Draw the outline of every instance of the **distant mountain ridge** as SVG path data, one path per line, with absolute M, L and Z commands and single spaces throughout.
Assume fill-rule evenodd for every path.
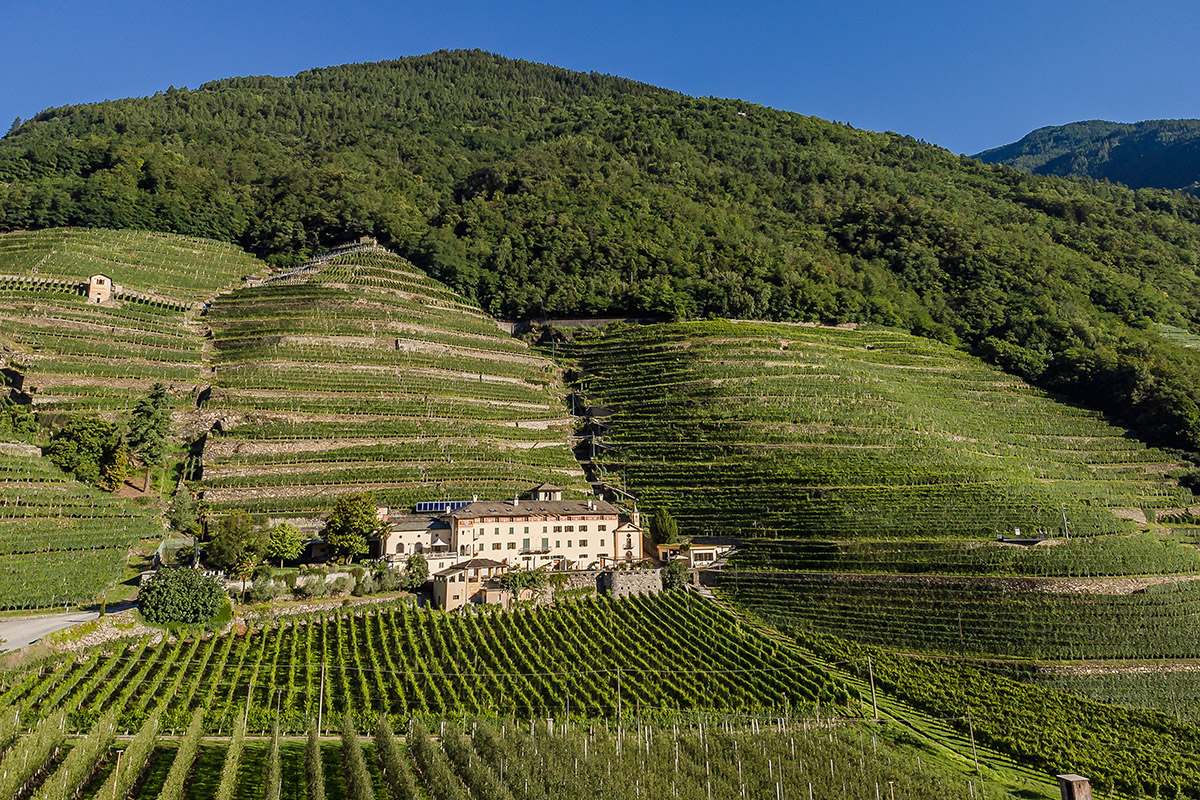
M 1133 188 L 1158 188 L 1180 190 L 1200 195 L 1200 119 L 1177 119 L 1122 123 L 1093 120 L 1037 129 L 1017 142 L 984 151 L 973 156 L 985 162 L 1008 165 L 1036 175 L 1079 176 L 1123 184 Z

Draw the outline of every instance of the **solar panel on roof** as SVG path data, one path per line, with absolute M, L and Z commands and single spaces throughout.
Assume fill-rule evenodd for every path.
M 470 505 L 472 501 L 458 500 L 460 501 L 424 501 L 416 503 L 415 509 L 416 513 L 445 513 L 456 510 L 465 506 Z

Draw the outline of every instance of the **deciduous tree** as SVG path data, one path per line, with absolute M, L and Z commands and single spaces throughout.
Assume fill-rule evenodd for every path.
M 368 539 L 382 532 L 386 526 L 380 522 L 377 516 L 377 508 L 373 492 L 358 492 L 343 495 L 338 497 L 328 520 L 322 532 L 322 537 L 337 558 L 344 559 L 348 564 L 354 556 L 368 552 Z
M 116 491 L 124 480 L 128 460 L 126 443 L 117 425 L 100 419 L 79 415 L 71 416 L 66 426 L 53 436 L 46 452 L 52 461 L 65 471 L 73 473 L 78 480 L 94 484 L 109 491 Z
M 208 561 L 219 568 L 232 573 L 248 559 L 258 563 L 266 549 L 266 534 L 261 527 L 255 525 L 250 516 L 244 511 L 236 510 L 220 520 L 215 534 L 205 547 Z
M 278 559 L 281 567 L 284 561 L 297 558 L 304 551 L 304 539 L 299 529 L 293 524 L 284 522 L 273 527 L 268 534 L 265 556 L 272 559 Z

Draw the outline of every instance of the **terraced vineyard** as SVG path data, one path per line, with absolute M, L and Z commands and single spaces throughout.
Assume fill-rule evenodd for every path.
M 53 280 L 80 282 L 97 273 L 108 275 L 131 292 L 153 295 L 187 306 L 204 301 L 219 291 L 241 283 L 243 277 L 267 271 L 264 263 L 231 245 L 209 240 L 163 233 L 96 229 L 50 229 L 38 231 L 22 231 L 0 235 L 0 272 L 7 276 L 26 276 L 30 281 Z
M 1022 675 L 1021 679 L 1038 687 L 1066 692 L 1097 702 L 1137 709 L 1153 710 L 1187 723 L 1200 724 L 1200 683 L 1197 679 L 1198 664 L 1194 662 L 1142 662 L 1138 663 L 1104 662 L 1091 662 L 1081 665 L 1049 667 L 1032 675 Z
M 1098 798 L 1115 791 L 1134 797 L 1200 797 L 1200 757 L 1194 748 L 1200 728 L 1158 712 L 1118 708 L 1050 690 L 1029 686 L 961 664 L 909 656 L 822 636 L 804 638 L 820 655 L 842 664 L 859 679 L 867 679 L 867 656 L 878 686 L 896 698 L 942 718 L 954 728 L 1026 764 L 1051 773 L 1070 771 L 1089 776 Z
M 576 493 L 587 489 L 566 442 L 569 430 L 558 371 L 551 362 L 500 331 L 493 320 L 399 258 L 375 247 L 340 254 L 305 272 L 221 297 L 206 317 L 216 336 L 215 384 L 204 410 L 221 421 L 221 434 L 210 437 L 205 450 L 204 497 L 217 507 L 269 512 L 314 513 L 328 509 L 333 494 L 353 489 L 372 489 L 384 503 L 403 507 L 419 500 L 506 497 L 549 479 Z
M 176 395 L 192 393 L 203 379 L 202 331 L 188 319 L 191 307 L 222 289 L 240 282 L 242 276 L 265 267 L 260 262 L 228 246 L 202 240 L 159 234 L 107 231 L 54 230 L 0 235 L 0 327 L 12 351 L 7 360 L 24 377 L 20 388 L 32 397 L 36 409 L 44 411 L 94 411 L 108 414 L 128 409 L 149 386 L 158 381 L 171 385 Z M 90 304 L 80 290 L 81 282 L 100 271 L 125 288 L 113 303 Z
M 460 616 L 402 606 L 323 616 L 297 616 L 249 628 L 245 634 L 136 643 L 10 676 L 0 704 L 20 709 L 23 721 L 66 711 L 70 730 L 88 731 L 112 706 L 120 709 L 119 726 L 131 730 L 142 724 L 158 698 L 173 697 L 161 718 L 162 727 L 184 729 L 195 709 L 203 709 L 206 730 L 229 732 L 247 709 L 251 729 L 267 730 L 278 713 L 283 730 L 302 733 L 319 714 L 354 714 L 356 723 L 367 724 L 381 711 L 394 715 L 512 714 L 522 718 L 568 714 L 599 716 L 638 712 L 645 714 L 694 709 L 759 713 L 821 705 L 846 709 L 850 698 L 845 689 L 793 648 L 765 638 L 713 604 L 685 594 L 671 593 L 657 598 L 641 597 L 618 601 L 600 600 L 505 614 Z
M 998 657 L 1050 659 L 1123 659 L 1200 657 L 1200 579 L 1146 586 L 1138 583 L 1089 593 L 1073 586 L 1007 579 L 974 579 L 942 576 L 840 575 L 795 572 L 731 571 L 721 577 L 722 593 L 773 622 L 903 649 Z
M 22 609 L 92 602 L 119 579 L 127 561 L 129 546 L 139 539 L 162 535 L 160 516 L 133 503 L 90 488 L 65 474 L 47 460 L 36 456 L 13 456 L 0 453 L 0 609 Z
M 705 322 L 637 327 L 620 326 L 580 337 L 565 352 L 583 368 L 587 390 L 602 404 L 617 409 L 604 440 L 615 449 L 600 456 L 610 478 L 638 494 L 644 506 L 670 508 L 684 532 L 772 538 L 862 539 L 989 539 L 1010 531 L 1061 533 L 1064 510 L 1074 536 L 1130 531 L 1149 511 L 1181 509 L 1198 501 L 1168 476 L 1180 466 L 1169 454 L 1142 445 L 1091 412 L 1063 404 L 947 346 L 906 334 L 879 330 L 833 330 L 774 324 Z
M 340 740 L 249 738 L 216 741 L 186 738 L 177 744 L 148 727 L 130 742 L 117 742 L 103 729 L 69 743 L 67 754 L 28 781 L 36 797 L 55 797 L 58 786 L 82 787 L 80 798 L 238 798 L 409 798 L 434 797 L 449 800 L 569 800 L 586 797 L 639 798 L 664 797 L 705 800 L 710 797 L 776 798 L 798 792 L 815 798 L 870 797 L 877 786 L 912 800 L 929 800 L 977 790 L 978 780 L 927 752 L 918 767 L 920 750 L 888 740 L 895 733 L 860 724 L 813 725 L 698 723 L 669 726 L 631 722 L 621 728 L 595 724 L 524 725 L 508 720 L 488 718 L 406 725 L 398 736 L 386 722 L 373 726 L 373 735 L 362 737 L 352 729 L 343 730 Z
M 777 623 L 912 650 L 1008 658 L 1199 657 L 1200 581 L 1174 581 L 1200 572 L 1200 556 L 1185 536 L 1165 536 L 1154 519 L 1195 507 L 1197 499 L 1174 479 L 1185 467 L 1167 453 L 1144 446 L 1093 413 L 1063 404 L 942 344 L 892 331 L 823 329 L 776 324 L 707 322 L 608 329 L 579 336 L 564 350 L 579 365 L 588 394 L 616 412 L 606 419 L 599 462 L 612 480 L 638 495 L 643 507 L 669 507 L 684 533 L 736 536 L 746 543 L 716 580 L 723 595 Z M 1015 528 L 1052 537 L 1049 544 L 1022 546 L 996 542 Z
M 965 740 L 947 747 L 894 721 L 864 724 L 860 718 L 871 706 L 856 678 L 850 690 L 829 666 L 784 637 L 766 631 L 689 592 L 595 600 L 505 613 L 458 616 L 397 605 L 277 619 L 208 638 L 137 639 L 12 670 L 0 682 L 0 792 L 7 796 L 100 798 L 303 797 L 318 783 L 333 797 L 469 798 L 668 797 L 868 797 L 893 788 L 899 798 L 936 798 L 981 792 L 985 775 L 990 798 L 1052 798 L 1052 783 L 981 748 L 985 773 L 976 773 Z

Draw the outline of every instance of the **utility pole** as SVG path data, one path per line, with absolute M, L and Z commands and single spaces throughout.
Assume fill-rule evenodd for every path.
M 319 694 L 318 727 L 318 736 L 320 736 L 322 732 L 323 712 L 323 698 L 326 666 L 323 661 L 322 665 L 320 689 Z
M 1063 526 L 1064 535 L 1066 540 L 1069 541 L 1069 530 L 1065 508 L 1065 502 L 1061 507 Z
M 868 663 L 868 668 L 874 718 L 875 723 L 879 721 L 879 714 L 876 699 L 876 694 L 873 676 L 873 667 L 869 653 L 867 657 Z
M 973 730 L 973 722 L 969 706 L 967 708 L 967 717 L 969 728 L 970 737 L 974 762 L 978 773 L 982 779 L 982 775 L 978 759 Z M 982 788 L 982 781 L 981 783 L 981 790 Z
M 621 670 L 619 666 L 616 671 L 617 683 L 617 714 L 619 720 L 622 712 L 621 687 Z

